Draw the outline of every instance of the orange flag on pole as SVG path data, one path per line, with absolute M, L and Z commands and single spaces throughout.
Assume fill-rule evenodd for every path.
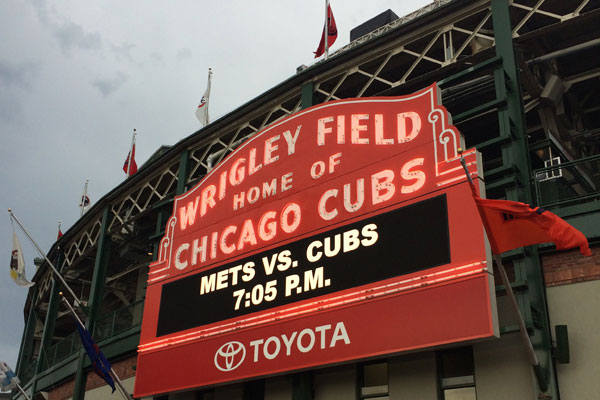
M 556 245 L 557 250 L 561 250 L 579 247 L 581 254 L 587 256 L 592 254 L 586 237 L 578 230 L 556 215 L 549 211 L 520 202 L 505 200 L 480 199 L 471 181 L 472 194 L 487 233 L 493 253 L 498 254 L 517 248 L 536 244 L 552 242 Z

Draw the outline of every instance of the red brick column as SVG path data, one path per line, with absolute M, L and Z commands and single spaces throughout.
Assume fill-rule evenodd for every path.
M 580 254 L 578 249 L 559 252 L 542 256 L 541 260 L 546 286 L 556 286 L 600 279 L 600 247 L 592 248 L 592 257 L 585 257 Z
M 135 371 L 132 367 L 136 365 L 137 361 L 137 356 L 132 356 L 132 357 L 122 360 L 116 362 L 112 365 L 115 372 L 120 379 L 123 380 L 127 379 L 135 375 Z M 48 393 L 48 400 L 65 400 L 73 396 L 74 386 L 74 381 L 72 378 L 71 380 L 63 383 L 52 388 Z M 106 385 L 106 382 L 92 371 L 88 373 L 86 384 L 86 391 Z

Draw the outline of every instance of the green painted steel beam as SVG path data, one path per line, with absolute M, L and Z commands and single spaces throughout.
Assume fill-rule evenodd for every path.
M 512 29 L 508 0 L 491 0 L 492 18 L 494 33 L 496 53 L 502 60 L 502 67 L 494 72 L 497 99 L 506 98 L 506 107 L 498 111 L 500 135 L 509 139 L 501 144 L 501 150 L 503 165 L 515 165 L 514 174 L 509 174 L 505 178 L 515 177 L 514 184 L 505 187 L 506 198 L 532 204 L 533 192 L 530 182 L 531 170 L 519 73 L 513 45 Z M 543 279 L 537 248 L 532 246 L 526 249 L 522 257 L 514 257 L 513 262 L 516 280 L 528 281 L 528 290 L 518 294 L 517 298 L 521 312 L 527 325 L 533 324 L 534 330 L 529 334 L 541 367 L 534 370 L 539 391 L 553 397 L 558 396 L 556 381 L 551 353 L 552 349 Z
M 107 339 L 100 341 L 97 343 L 107 358 L 123 357 L 129 355 L 135 355 L 139 343 L 140 333 L 140 325 Z M 50 368 L 43 371 L 38 377 L 38 382 L 37 386 L 38 390 L 42 390 L 53 387 L 58 382 L 66 379 L 75 375 L 78 368 L 78 354 L 74 354 L 58 363 Z M 87 356 L 83 358 L 83 369 L 90 367 L 90 361 Z
M 498 98 L 485 103 L 481 105 L 468 110 L 462 113 L 455 115 L 452 119 L 455 124 L 474 116 L 496 108 L 503 108 L 506 104 L 506 99 L 502 98 Z
M 58 313 L 60 285 L 53 277 L 52 282 L 49 299 L 48 308 L 46 315 L 38 359 L 38 364 L 36 370 L 36 374 L 50 366 L 49 363 L 52 360 L 48 360 L 46 352 L 51 345 L 54 333 L 56 318 Z
M 292 375 L 292 400 L 313 400 L 312 375 L 310 371 L 296 373 Z
M 528 286 L 528 285 L 527 281 L 520 280 L 522 281 L 515 281 L 510 283 L 511 288 L 516 292 L 516 291 L 527 290 Z M 500 292 L 505 290 L 505 286 L 503 285 L 497 285 L 495 286 L 496 292 Z
M 499 180 L 495 180 L 491 182 L 486 184 L 486 189 L 488 190 L 492 190 L 501 187 L 507 188 L 510 187 L 516 187 L 520 185 L 519 176 L 515 174 Z
M 311 81 L 302 86 L 301 93 L 301 109 L 305 109 L 314 105 L 315 104 L 314 93 L 314 83 Z
M 488 140 L 477 144 L 476 147 L 478 150 L 482 150 L 486 148 L 501 145 L 511 140 L 511 136 L 507 134 L 502 134 L 501 132 L 501 135 L 497 137 Z
M 265 379 L 252 380 L 254 381 L 245 382 L 243 385 L 243 389 L 242 400 L 263 400 L 265 396 Z
M 557 214 L 566 219 L 568 223 L 572 225 L 579 230 L 589 239 L 593 239 L 600 238 L 600 210 L 596 210 L 596 212 L 588 213 L 569 214 L 572 213 L 588 209 L 589 208 L 583 207 L 579 208 L 574 206 L 569 208 L 569 212 L 562 212 L 562 210 L 552 210 Z
M 495 71 L 497 99 L 506 99 L 506 109 L 499 112 L 500 129 L 505 135 L 509 133 L 515 140 L 503 147 L 508 150 L 504 155 L 510 162 L 504 164 L 514 164 L 525 176 L 521 178 L 521 182 L 529 182 L 530 165 L 523 107 L 521 95 L 518 68 L 514 52 L 509 8 L 507 0 L 491 0 L 496 53 L 502 60 L 502 68 Z M 530 185 L 526 184 L 520 188 L 519 192 L 513 194 L 515 200 L 531 203 L 533 199 Z
M 37 377 L 40 373 L 42 371 L 48 368 L 53 360 L 49 360 L 48 357 L 47 351 L 52 344 L 60 300 L 59 298 L 60 286 L 59 282 L 52 276 L 52 283 L 49 297 L 49 301 L 43 331 L 35 374 L 33 380 L 31 392 L 34 393 L 37 391 Z M 60 272 L 62 268 L 62 253 L 59 252 L 56 262 L 58 271 Z
M 503 165 L 501 166 L 496 168 L 490 169 L 485 171 L 485 176 L 486 180 L 487 180 L 491 177 L 499 175 L 504 175 L 508 174 L 513 175 L 517 173 L 518 173 L 518 168 L 514 165 Z
M 23 332 L 17 364 L 15 368 L 17 375 L 21 376 L 22 370 L 25 370 L 31 361 L 31 353 L 33 350 L 33 338 L 37 319 L 36 315 L 34 302 L 37 296 L 39 285 L 36 285 L 30 289 L 31 299 L 31 304 Z
M 450 84 L 463 79 L 480 72 L 490 69 L 495 68 L 501 64 L 502 60 L 501 56 L 497 55 L 496 56 L 477 64 L 470 67 L 446 78 L 442 79 L 438 81 L 438 86 L 443 87 L 449 86 Z
M 178 175 L 178 180 L 177 184 L 176 193 L 178 195 L 185 193 L 186 191 L 187 178 L 189 174 L 189 150 L 186 150 L 181 153 L 180 157 L 180 161 Z
M 86 329 L 93 334 L 97 317 L 98 317 L 103 297 L 103 290 L 106 278 L 112 243 L 110 238 L 107 234 L 107 230 L 110 216 L 110 209 L 107 205 L 103 211 L 101 230 L 100 230 L 92 280 L 90 296 L 88 302 L 88 318 L 86 322 Z M 85 395 L 85 388 L 87 377 L 87 372 L 84 367 L 87 355 L 82 347 L 79 352 L 77 363 L 77 371 L 73 396 L 73 400 L 83 400 Z

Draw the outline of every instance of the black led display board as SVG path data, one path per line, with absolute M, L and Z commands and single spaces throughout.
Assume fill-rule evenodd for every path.
M 157 337 L 204 325 L 364 285 L 450 263 L 450 247 L 446 195 L 441 195 L 369 218 L 268 250 L 237 261 L 191 275 L 163 285 L 158 320 Z

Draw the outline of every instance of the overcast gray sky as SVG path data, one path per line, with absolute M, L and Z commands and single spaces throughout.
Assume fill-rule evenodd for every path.
M 206 87 L 208 67 L 214 70 L 209 111 L 213 120 L 238 107 L 294 74 L 297 66 L 314 62 L 313 53 L 319 42 L 324 21 L 324 0 L 269 1 L 265 0 L 199 1 L 117 0 L 91 1 L 69 0 L 1 0 L 0 8 L 0 210 L 12 209 L 46 252 L 56 239 L 58 221 L 62 219 L 63 233 L 79 218 L 78 204 L 85 180 L 89 179 L 89 195 L 93 203 L 125 179 L 121 168 L 129 150 L 133 127 L 137 129 L 136 159 L 139 166 L 162 144 L 172 145 L 200 128 L 194 112 Z M 9 261 L 13 235 L 7 212 L 0 225 L 0 256 L 4 257 L 5 269 L 0 275 L 0 359 L 15 368 L 24 322 L 23 312 L 26 290 L 15 285 L 9 277 Z M 339 33 L 333 51 L 348 43 L 350 29 L 390 8 L 400 17 L 431 2 L 427 0 L 330 0 Z M 22 233 L 18 232 L 26 259 L 28 278 L 34 274 L 33 258 L 37 256 Z

